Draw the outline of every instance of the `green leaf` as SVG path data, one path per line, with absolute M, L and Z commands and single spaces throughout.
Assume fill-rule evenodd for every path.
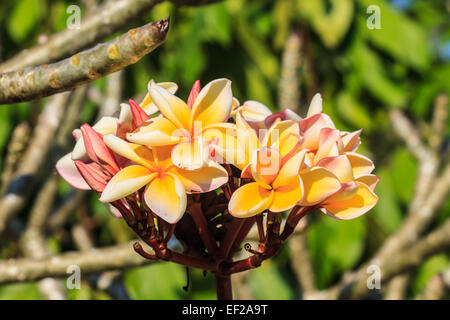
M 349 123 L 356 127 L 362 127 L 369 132 L 371 128 L 372 130 L 373 121 L 366 108 L 357 101 L 349 92 L 343 92 L 337 95 L 337 106 L 340 116 Z
M 124 284 L 131 298 L 139 300 L 143 299 L 148 300 L 163 299 L 161 300 L 183 299 L 186 295 L 183 291 L 182 286 L 186 285 L 186 276 L 184 267 L 173 263 L 155 263 L 155 264 L 126 271 L 124 277 Z
M 374 216 L 376 220 L 380 225 L 387 233 L 391 233 L 395 231 L 400 225 L 403 219 L 400 207 L 396 195 L 395 188 L 390 171 L 384 168 L 378 170 L 377 174 L 380 180 L 376 188 L 376 192 L 379 196 L 379 201 L 374 208 Z
M 0 300 L 39 300 L 43 299 L 39 292 L 37 285 L 34 283 L 18 283 L 16 284 L 5 285 L 0 287 Z
M 262 264 L 262 266 L 251 271 L 248 279 L 248 283 L 256 299 L 267 300 L 277 299 L 284 300 L 294 299 L 294 293 L 291 285 L 287 279 L 283 275 L 279 267 L 269 259 Z
M 400 199 L 405 203 L 409 203 L 413 194 L 416 177 L 417 165 L 415 160 L 405 148 L 400 148 L 395 151 L 393 155 L 392 162 L 390 169 L 394 189 Z
M 403 107 L 406 102 L 406 95 L 404 86 L 394 82 L 388 75 L 380 57 L 366 45 L 360 41 L 356 41 L 349 52 L 353 65 L 354 71 L 350 69 L 350 72 L 356 72 L 364 85 L 372 94 L 390 107 Z
M 17 42 L 24 40 L 27 35 L 33 30 L 35 26 L 38 22 L 40 18 L 41 14 L 42 3 L 38 0 L 18 0 L 15 5 L 11 15 L 8 20 L 7 27 L 9 33 L 12 38 Z
M 414 279 L 412 284 L 413 294 L 416 295 L 421 293 L 425 288 L 427 284 L 431 279 L 434 276 L 438 273 L 446 269 L 449 265 L 449 261 L 448 257 L 444 254 L 440 254 L 432 257 L 422 264 L 417 271 Z
M 313 222 L 308 229 L 308 240 L 310 247 L 312 259 L 315 268 L 317 285 L 321 288 L 325 288 L 337 274 L 354 266 L 362 256 L 364 245 L 364 239 L 366 232 L 366 225 L 364 217 L 349 221 L 336 220 L 329 217 L 324 216 Z
M 371 5 L 377 5 L 380 9 L 381 29 L 369 29 L 364 25 L 360 26 L 364 34 L 371 43 L 391 55 L 396 59 L 418 70 L 423 70 L 428 67 L 431 61 L 431 56 L 429 40 L 429 36 L 420 24 L 417 23 L 385 1 L 377 0 L 359 0 L 363 14 L 363 20 L 367 19 L 369 15 L 365 13 L 366 8 Z
M 317 0 L 313 1 L 309 0 L 297 0 L 299 15 L 306 17 L 309 21 L 312 27 L 319 35 L 326 46 L 330 48 L 336 47 L 340 42 L 347 32 L 351 24 L 354 11 L 353 1 L 349 0 Z

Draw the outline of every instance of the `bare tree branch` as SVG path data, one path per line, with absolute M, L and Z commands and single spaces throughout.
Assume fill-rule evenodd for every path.
M 123 269 L 140 266 L 155 262 L 143 258 L 133 250 L 133 244 L 136 241 L 125 244 L 98 249 L 94 249 L 84 252 L 70 252 L 42 260 L 36 260 L 27 258 L 17 259 L 10 259 L 0 263 L 0 284 L 19 282 L 34 281 L 49 277 L 68 277 L 67 268 L 72 265 L 76 265 L 80 267 L 83 276 L 92 273 L 96 273 L 111 270 Z
M 81 84 L 94 80 L 124 68 L 136 62 L 163 43 L 169 27 L 169 20 L 165 20 L 154 23 L 150 23 L 142 27 L 130 30 L 126 33 L 112 40 L 76 54 L 71 57 L 49 65 L 43 65 L 10 72 L 0 75 L 0 104 L 12 103 L 37 99 L 60 92 L 70 90 Z

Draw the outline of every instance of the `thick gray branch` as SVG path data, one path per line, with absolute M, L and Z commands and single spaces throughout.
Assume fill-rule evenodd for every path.
M 168 19 L 154 23 L 150 23 L 142 27 L 130 30 L 126 33 L 112 40 L 76 54 L 71 57 L 49 65 L 43 65 L 10 72 L 0 75 L 0 104 L 6 104 L 37 99 L 60 92 L 70 90 L 79 85 L 99 78 L 122 69 L 131 64 L 135 63 L 145 55 L 157 48 L 165 39 L 169 26 Z

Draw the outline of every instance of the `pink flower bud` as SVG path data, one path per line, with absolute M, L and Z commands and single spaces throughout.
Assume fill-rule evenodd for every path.
M 199 80 L 196 80 L 192 88 L 187 101 L 187 104 L 191 109 L 201 89 L 201 85 Z
M 133 99 L 129 99 L 129 103 L 131 111 L 133 118 L 133 123 L 135 127 L 139 127 L 140 126 L 148 120 L 151 118 L 145 113 L 145 112 Z

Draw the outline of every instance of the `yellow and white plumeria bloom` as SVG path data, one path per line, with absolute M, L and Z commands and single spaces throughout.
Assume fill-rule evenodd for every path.
M 173 224 L 180 220 L 186 210 L 186 193 L 208 192 L 219 187 L 228 181 L 227 171 L 221 166 L 213 162 L 207 166 L 195 171 L 184 170 L 174 166 L 171 160 L 171 154 L 173 146 L 161 146 L 149 148 L 145 146 L 126 142 L 114 135 L 105 135 L 104 140 L 105 144 L 116 153 L 136 163 L 128 166 L 118 172 L 107 184 L 100 198 L 101 202 L 111 202 L 129 196 L 144 187 L 144 200 L 147 206 L 157 215 L 166 221 Z
M 233 98 L 231 88 L 231 81 L 226 79 L 217 79 L 209 83 L 201 90 L 193 103 L 192 108 L 185 102 L 162 87 L 151 81 L 149 85 L 149 96 L 161 113 L 162 117 L 157 118 L 147 126 L 143 126 L 135 132 L 127 134 L 127 139 L 132 142 L 143 145 L 152 146 L 160 146 L 173 145 L 172 160 L 177 167 L 189 170 L 196 170 L 206 166 L 210 162 L 209 141 L 211 130 L 222 132 L 233 124 L 226 123 L 231 113 Z

